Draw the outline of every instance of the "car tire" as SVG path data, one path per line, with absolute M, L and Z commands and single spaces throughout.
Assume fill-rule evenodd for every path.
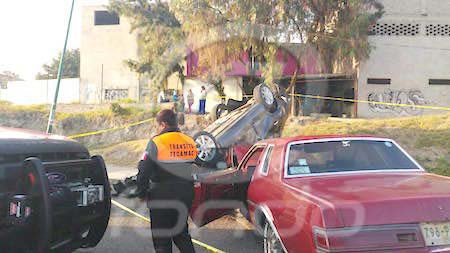
M 255 87 L 254 92 L 253 90 L 253 95 L 256 101 L 264 106 L 266 110 L 272 113 L 276 111 L 277 107 L 277 104 L 275 92 L 267 85 L 263 83 Z
M 264 225 L 264 253 L 283 253 L 285 252 L 281 243 L 271 225 L 266 221 Z
M 211 111 L 211 118 L 214 122 L 215 121 L 221 117 L 227 110 L 227 109 L 226 105 L 222 104 L 218 104 L 214 106 Z
M 219 154 L 218 145 L 214 136 L 213 137 L 210 133 L 203 131 L 201 131 L 194 135 L 194 140 L 197 144 L 198 154 L 196 158 L 196 163 L 203 166 L 204 165 L 211 165 L 215 166 L 219 159 Z

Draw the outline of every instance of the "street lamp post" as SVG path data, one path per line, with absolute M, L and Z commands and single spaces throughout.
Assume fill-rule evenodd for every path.
M 54 98 L 51 109 L 49 117 L 47 129 L 47 133 L 52 133 L 54 120 L 56 109 L 59 91 L 62 76 L 63 72 L 64 61 L 67 45 L 71 24 L 75 0 L 72 0 L 72 3 L 71 7 L 69 20 L 65 39 L 64 47 L 62 52 L 58 70 L 57 83 L 55 91 Z

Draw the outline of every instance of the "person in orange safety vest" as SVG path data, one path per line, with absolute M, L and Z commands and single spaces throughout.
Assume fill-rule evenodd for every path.
M 151 139 L 138 166 L 139 172 L 137 176 L 137 196 L 143 199 L 148 199 L 147 203 L 150 210 L 152 237 L 156 253 L 161 253 L 172 252 L 172 241 L 178 247 L 181 252 L 186 253 L 195 252 L 190 234 L 189 234 L 187 221 L 194 196 L 194 190 L 192 172 L 192 167 L 197 155 L 197 149 L 194 140 L 190 137 L 180 132 L 178 125 L 176 114 L 171 110 L 162 110 L 158 115 L 156 119 L 160 129 L 159 134 Z

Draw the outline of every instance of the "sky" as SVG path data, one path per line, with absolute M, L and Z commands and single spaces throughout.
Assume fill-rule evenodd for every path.
M 7 71 L 11 71 L 20 75 L 20 77 L 26 80 L 32 80 L 38 72 L 42 70 L 42 65 L 49 62 L 63 49 L 66 30 L 69 17 L 72 0 L 0 0 L 0 72 Z M 75 0 L 75 7 L 73 15 L 72 24 L 68 44 L 68 48 L 79 48 L 80 44 L 81 28 L 81 7 L 87 5 L 96 5 L 107 4 L 109 0 Z

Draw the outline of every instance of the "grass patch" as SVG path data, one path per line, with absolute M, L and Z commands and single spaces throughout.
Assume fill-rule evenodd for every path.
M 141 157 L 146 147 L 149 140 L 147 139 L 143 139 L 141 140 L 137 140 L 126 142 L 108 147 L 99 149 L 95 149 L 90 153 L 98 155 L 98 154 L 103 156 L 105 160 L 109 163 L 121 166 L 136 166 L 138 161 Z
M 5 101 L 0 101 L 0 112 L 4 112 L 8 113 L 9 112 L 14 113 L 23 111 L 24 112 L 33 112 L 46 113 L 48 114 L 49 107 L 46 105 L 14 105 L 9 102 Z

